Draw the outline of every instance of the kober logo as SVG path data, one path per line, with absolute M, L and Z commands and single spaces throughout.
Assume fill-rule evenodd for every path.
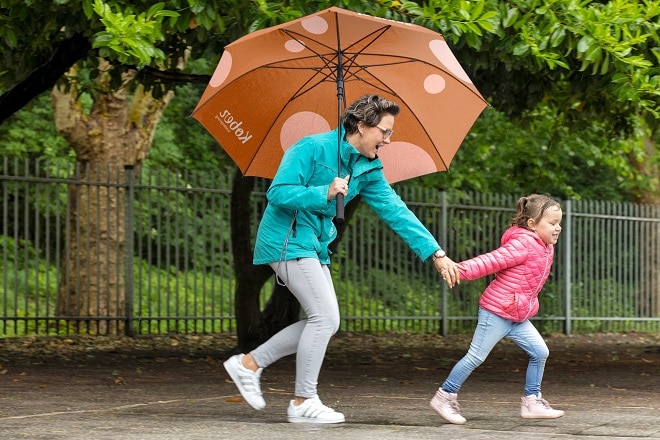
M 249 141 L 252 137 L 249 131 L 244 130 L 241 127 L 243 121 L 236 121 L 233 116 L 229 111 L 225 109 L 225 110 L 215 116 L 215 118 L 218 122 L 224 126 L 227 131 L 233 132 L 236 137 L 244 144 Z

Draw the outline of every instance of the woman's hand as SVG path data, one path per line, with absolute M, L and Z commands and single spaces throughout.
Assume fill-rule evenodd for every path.
M 446 281 L 450 288 L 453 288 L 455 284 L 460 284 L 460 280 L 459 265 L 449 258 L 450 257 L 445 256 L 445 257 L 435 259 L 434 262 L 436 269 L 442 276 L 445 281 Z
M 335 177 L 331 184 L 329 186 L 328 194 L 327 199 L 331 200 L 335 199 L 338 193 L 340 193 L 346 196 L 348 191 L 348 187 L 350 176 L 349 174 L 345 178 Z

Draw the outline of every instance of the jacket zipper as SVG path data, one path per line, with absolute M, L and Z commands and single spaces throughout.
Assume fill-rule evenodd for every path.
M 542 281 L 537 288 L 537 291 L 536 291 L 534 296 L 530 297 L 528 305 L 528 311 L 525 317 L 521 322 L 527 320 L 531 312 L 531 307 L 534 297 L 538 297 L 539 294 L 542 289 L 543 285 Z M 549 267 L 549 251 L 546 251 L 546 261 L 542 278 L 542 280 L 546 279 L 546 274 L 548 273 Z

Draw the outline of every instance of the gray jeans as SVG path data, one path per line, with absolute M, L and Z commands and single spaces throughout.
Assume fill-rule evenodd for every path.
M 272 263 L 270 265 L 279 277 L 298 300 L 305 313 L 306 318 L 285 328 L 251 352 L 256 362 L 260 367 L 265 368 L 283 357 L 296 353 L 296 369 L 295 396 L 309 398 L 317 394 L 318 378 L 329 341 L 339 328 L 340 319 L 339 308 L 330 272 L 327 265 L 321 265 L 318 259 L 311 258 L 296 259 Z

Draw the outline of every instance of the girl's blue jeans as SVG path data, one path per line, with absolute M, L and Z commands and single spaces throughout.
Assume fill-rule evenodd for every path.
M 549 355 L 548 347 L 538 331 L 528 319 L 522 322 L 513 322 L 480 308 L 478 316 L 478 323 L 468 352 L 453 368 L 445 381 L 442 385 L 442 389 L 451 393 L 457 393 L 472 372 L 483 363 L 496 344 L 505 337 L 510 338 L 530 356 L 526 374 L 524 396 L 539 395 L 546 361 Z

